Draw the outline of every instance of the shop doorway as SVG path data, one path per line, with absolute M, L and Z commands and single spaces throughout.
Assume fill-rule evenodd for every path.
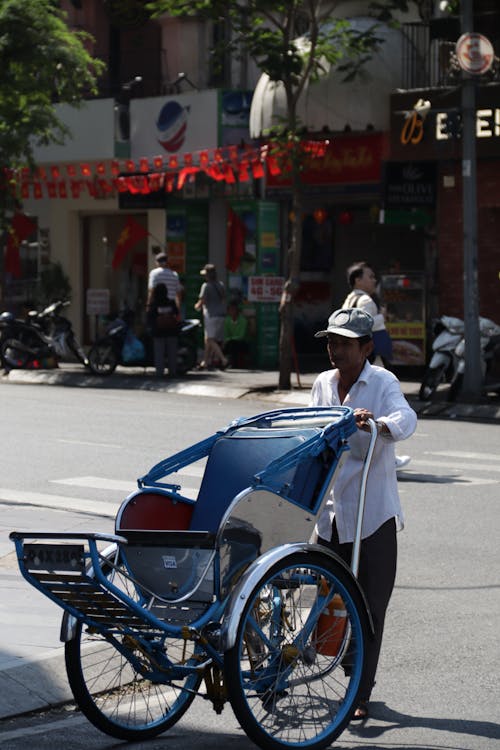
M 133 312 L 135 328 L 140 332 L 145 323 L 145 309 L 147 294 L 148 261 L 147 256 L 147 237 L 143 237 L 130 247 L 118 264 L 112 265 L 119 240 L 123 237 L 128 215 L 122 214 L 85 215 L 82 220 L 83 274 L 82 272 L 83 291 L 83 329 L 85 343 L 90 343 L 102 330 L 107 321 L 125 309 Z M 107 313 L 88 315 L 85 302 L 88 296 L 88 290 L 107 290 L 109 302 Z M 147 217 L 145 213 L 132 215 L 135 221 L 147 230 Z

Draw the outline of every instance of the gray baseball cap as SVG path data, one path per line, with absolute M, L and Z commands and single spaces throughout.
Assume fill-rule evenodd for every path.
M 374 321 L 373 317 L 367 312 L 361 309 L 355 308 L 347 308 L 334 311 L 328 319 L 328 326 L 326 330 L 321 330 L 316 333 L 314 337 L 323 337 L 329 334 L 335 334 L 351 338 L 359 338 L 365 336 L 372 336 L 372 329 Z

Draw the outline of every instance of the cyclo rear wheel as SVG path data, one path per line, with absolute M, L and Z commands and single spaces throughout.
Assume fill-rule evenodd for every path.
M 360 683 L 364 666 L 365 642 L 369 632 L 369 618 L 359 590 L 347 571 L 339 564 L 319 552 L 294 552 L 273 566 L 253 589 L 238 625 L 235 646 L 225 653 L 224 671 L 228 694 L 236 717 L 249 737 L 264 750 L 305 747 L 315 750 L 326 747 L 339 736 L 349 721 L 357 705 Z M 323 595 L 340 594 L 346 618 L 321 620 Z
M 199 673 L 190 673 L 183 681 L 178 679 L 173 683 L 154 682 L 141 675 L 117 648 L 98 633 L 89 631 L 85 624 L 78 623 L 74 638 L 65 644 L 65 657 L 68 680 L 78 706 L 91 723 L 106 734 L 128 741 L 140 741 L 156 736 L 174 725 L 184 714 L 193 701 L 202 678 Z M 164 648 L 173 664 L 185 664 L 193 655 L 195 648 L 194 644 L 179 637 L 165 639 Z M 112 578 L 113 585 L 126 592 L 129 597 L 137 601 L 138 597 L 134 585 L 123 573 L 124 567 L 119 558 L 114 561 L 114 567 L 103 565 L 106 577 Z M 117 637 L 118 642 L 128 637 Z

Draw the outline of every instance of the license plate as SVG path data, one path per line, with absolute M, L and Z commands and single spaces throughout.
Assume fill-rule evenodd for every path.
M 84 545 L 38 544 L 24 544 L 24 559 L 26 566 L 29 570 L 70 571 L 84 571 Z

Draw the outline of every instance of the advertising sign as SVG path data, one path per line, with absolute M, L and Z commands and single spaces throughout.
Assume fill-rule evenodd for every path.
M 159 155 L 167 156 L 191 152 L 218 147 L 218 98 L 216 89 L 185 93 L 173 96 L 148 98 L 130 101 L 131 123 L 131 158 L 152 157 Z
M 434 207 L 436 196 L 436 162 L 387 162 L 385 166 L 384 197 L 384 207 L 389 208 L 412 207 L 426 206 Z
M 248 278 L 248 300 L 259 302 L 279 302 L 282 294 L 284 282 L 284 278 L 275 276 L 254 276 Z

